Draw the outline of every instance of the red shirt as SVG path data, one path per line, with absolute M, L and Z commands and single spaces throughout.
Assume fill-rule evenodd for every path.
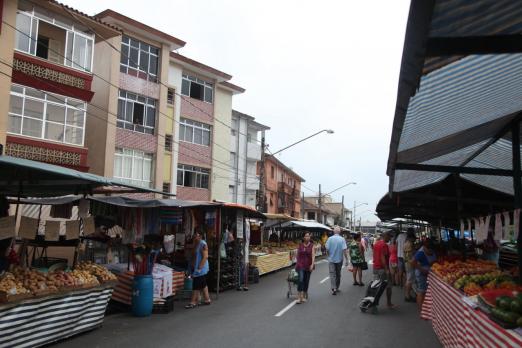
M 373 250 L 373 269 L 384 269 L 386 265 L 382 265 L 381 260 L 382 255 L 384 255 L 386 264 L 390 263 L 389 262 L 389 256 L 390 254 L 388 246 L 384 241 L 385 240 L 380 240 L 374 245 Z
M 390 245 L 389 246 L 389 252 L 390 254 L 389 259 L 390 263 L 392 263 L 397 264 L 398 262 L 398 253 L 397 255 L 398 249 L 396 244 L 392 244 Z
M 299 246 L 297 251 L 296 270 L 309 270 L 311 265 L 312 265 L 312 253 L 314 252 L 314 248 L 312 243 L 310 242 L 308 246 L 305 246 L 303 242 Z

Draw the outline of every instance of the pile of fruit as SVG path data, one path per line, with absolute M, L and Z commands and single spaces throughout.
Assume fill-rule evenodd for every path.
M 512 327 L 519 326 L 517 327 L 522 327 L 522 293 L 514 292 L 512 290 L 511 294 L 507 293 L 503 295 L 497 296 L 495 299 L 495 306 L 491 310 L 491 316 L 500 321 Z M 480 297 L 488 297 L 488 294 L 481 294 Z M 487 300 L 491 302 L 491 299 Z
M 0 292 L 4 292 L 9 295 L 28 294 L 29 290 L 24 287 L 22 282 L 18 281 L 12 273 L 7 272 L 0 280 Z
M 15 278 L 18 282 L 23 284 L 23 287 L 29 290 L 34 296 L 42 294 L 47 293 L 57 292 L 58 290 L 57 282 L 48 278 L 48 275 L 36 270 L 26 268 L 16 267 L 12 269 L 12 273 Z
M 497 270 L 498 268 L 493 262 L 481 260 L 468 260 L 466 261 L 456 261 L 450 262 L 446 261 L 441 263 L 437 263 L 432 266 L 432 271 L 440 277 L 444 281 L 449 284 L 454 284 L 458 280 L 464 276 L 469 275 L 477 275 L 489 273 Z
M 91 262 L 83 262 L 78 265 L 76 269 L 79 270 L 85 271 L 91 274 L 96 277 L 99 281 L 103 283 L 108 281 L 117 280 L 117 277 L 105 267 L 95 264 Z
M 513 290 L 516 288 L 516 284 L 512 280 L 512 278 L 508 275 L 504 274 L 498 270 L 484 274 L 472 275 L 467 275 L 463 276 L 456 281 L 453 285 L 456 289 L 463 290 L 467 296 L 473 296 L 479 293 L 484 290 L 499 289 L 504 289 Z
M 77 269 L 70 272 L 70 273 L 73 278 L 74 278 L 76 286 L 80 287 L 84 286 L 85 287 L 96 286 L 100 284 L 97 278 L 92 274 L 87 271 L 83 270 L 79 270 Z

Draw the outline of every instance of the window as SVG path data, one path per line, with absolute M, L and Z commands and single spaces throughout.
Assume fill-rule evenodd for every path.
M 234 118 L 233 117 L 231 124 L 231 134 L 232 136 L 236 136 L 237 131 L 236 130 L 238 127 L 238 120 Z
M 257 133 L 253 132 L 248 132 L 247 137 L 247 142 L 250 143 L 256 143 L 257 141 Z
M 94 35 L 87 33 L 88 29 L 74 23 L 69 19 L 60 17 L 56 15 L 48 13 L 44 13 L 45 10 L 31 7 L 26 2 L 19 4 L 23 7 L 27 7 L 23 10 L 18 10 L 16 19 L 15 48 L 19 51 L 80 70 L 87 71 L 92 71 L 92 67 Z
M 275 170 L 274 166 L 271 166 L 271 179 L 274 179 L 275 177 Z
M 162 188 L 162 192 L 169 193 L 171 193 L 171 188 L 170 190 L 171 186 L 170 183 L 166 182 L 164 182 Z M 163 195 L 163 198 L 168 198 L 171 196 L 167 195 Z
M 186 142 L 208 146 L 210 146 L 210 140 L 211 126 L 200 122 L 189 120 L 190 119 L 180 118 L 180 141 L 184 141 Z
M 123 36 L 122 40 L 120 62 L 120 71 L 124 73 L 154 82 L 157 82 L 159 55 L 159 49 L 155 47 L 127 36 Z
M 171 134 L 165 134 L 165 151 L 172 152 L 173 138 Z
M 210 170 L 208 169 L 192 166 L 180 164 L 178 165 L 177 180 L 177 185 L 182 186 L 191 187 L 202 188 L 209 189 L 209 178 Z
M 153 154 L 137 150 L 121 148 L 116 148 L 114 164 L 114 177 L 135 185 L 145 187 L 152 187 Z
M 231 152 L 230 155 L 230 167 L 235 169 L 237 166 L 237 157 L 235 152 Z
M 316 219 L 315 212 L 308 212 L 307 215 L 308 215 L 307 219 L 310 220 L 314 220 Z
M 174 99 L 175 93 L 173 89 L 169 88 L 168 87 L 167 94 L 167 104 L 170 105 L 174 105 Z
M 55 94 L 41 92 L 35 89 L 13 84 L 11 88 L 8 131 L 9 133 L 22 135 L 64 143 L 83 146 L 84 140 L 85 113 L 86 104 L 82 101 Z
M 213 84 L 202 80 L 193 76 L 182 74 L 182 87 L 181 94 L 187 96 L 204 101 L 208 103 L 213 103 Z
M 122 90 L 119 93 L 118 105 L 117 126 L 121 128 L 148 134 L 154 134 L 156 114 L 156 100 Z

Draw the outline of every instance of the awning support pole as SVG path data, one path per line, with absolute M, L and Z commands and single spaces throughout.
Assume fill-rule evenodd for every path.
M 461 217 L 462 209 L 462 204 L 461 200 L 462 192 L 460 184 L 460 175 L 458 174 L 454 174 L 455 185 L 456 187 L 457 209 L 457 223 L 460 223 L 462 216 Z M 460 236 L 460 233 L 459 235 L 459 244 L 462 250 L 462 255 L 465 262 L 467 257 L 466 252 L 466 245 L 464 236 Z M 463 234 L 463 231 L 459 231 L 462 232 Z
M 520 122 L 518 121 L 513 123 L 512 128 L 512 142 L 513 174 L 514 200 L 514 204 L 516 210 L 522 208 L 522 181 L 520 147 Z M 519 282 L 522 282 L 522 231 L 521 233 L 522 226 L 522 218 L 519 222 L 517 244 L 518 256 L 519 278 Z

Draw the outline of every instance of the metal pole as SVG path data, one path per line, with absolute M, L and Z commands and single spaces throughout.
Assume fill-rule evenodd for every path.
M 520 123 L 518 120 L 512 124 L 512 156 L 513 160 L 512 164 L 513 170 L 514 204 L 516 210 L 522 208 L 522 184 L 521 180 L 522 176 L 521 167 L 520 144 Z M 519 282 L 522 282 L 522 223 L 521 225 L 522 219 L 520 219 L 518 225 L 518 231 L 517 244 L 518 256 L 519 278 Z
M 216 299 L 220 298 L 219 297 L 220 287 L 220 280 L 221 266 L 220 268 L 221 258 L 220 246 L 221 242 L 221 232 L 222 228 L 221 219 L 221 208 L 217 208 L 219 209 L 216 209 L 216 229 L 217 247 L 218 245 L 217 252 L 217 269 L 216 290 Z
M 261 148 L 260 174 L 259 180 L 258 205 L 258 211 L 267 213 L 266 212 L 265 208 L 266 204 L 265 205 L 266 200 L 265 187 L 265 137 L 265 131 L 262 131 Z
M 345 227 L 346 226 L 344 216 L 344 194 L 342 197 L 342 202 L 341 219 L 341 226 Z
M 304 207 L 304 201 L 305 203 L 304 199 L 305 195 L 304 197 L 304 192 L 302 192 L 301 207 L 301 219 L 304 219 L 305 212 Z
M 320 223 L 323 223 L 322 218 L 322 205 L 321 188 L 321 184 L 319 184 L 319 190 L 318 205 L 319 209 L 318 216 L 318 220 L 316 220 Z
M 354 205 L 352 221 L 353 229 L 355 233 L 356 230 L 356 219 L 355 221 L 356 217 L 356 201 L 354 201 Z

